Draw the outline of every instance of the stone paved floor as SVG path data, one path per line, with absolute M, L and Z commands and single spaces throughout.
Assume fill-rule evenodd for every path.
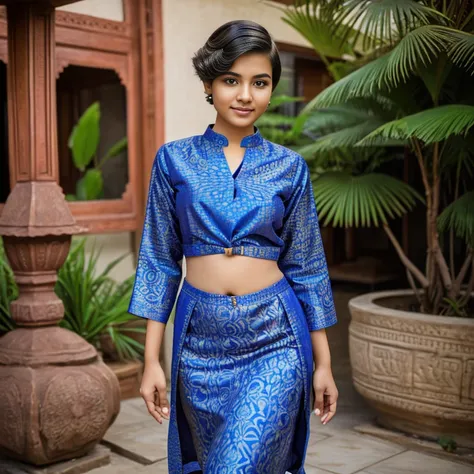
M 399 444 L 356 432 L 353 427 L 362 423 L 372 423 L 375 415 L 352 385 L 348 349 L 348 328 L 350 317 L 347 307 L 347 302 L 355 293 L 340 290 L 335 292 L 335 297 L 339 321 L 335 326 L 327 329 L 328 338 L 330 343 L 333 372 L 339 392 L 338 406 L 336 415 L 325 427 L 320 423 L 319 418 L 313 415 L 311 425 L 311 432 L 305 465 L 306 474 L 474 474 L 474 466 L 445 459 L 441 456 L 428 454 Z M 114 451 L 110 465 L 90 471 L 90 474 L 167 474 L 167 438 L 168 422 L 165 420 L 162 426 L 149 416 L 142 399 L 138 398 L 123 402 L 120 415 L 106 435 L 105 440 Z

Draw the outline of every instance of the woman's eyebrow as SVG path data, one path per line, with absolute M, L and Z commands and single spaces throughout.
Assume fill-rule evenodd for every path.
M 266 73 L 261 73 L 263 74 L 258 74 L 253 76 L 253 78 L 260 78 L 267 77 L 271 79 L 271 77 L 270 75 Z M 240 74 L 230 71 L 227 72 L 222 75 L 228 74 L 226 75 L 231 75 L 239 78 L 242 77 Z

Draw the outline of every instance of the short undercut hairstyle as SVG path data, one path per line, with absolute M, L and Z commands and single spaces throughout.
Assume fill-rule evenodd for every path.
M 225 23 L 212 33 L 204 45 L 195 54 L 192 60 L 195 71 L 201 81 L 212 81 L 219 76 L 229 71 L 234 61 L 242 55 L 248 53 L 267 53 L 272 66 L 272 91 L 277 86 L 281 75 L 281 63 L 277 46 L 266 29 L 257 23 L 246 20 L 237 20 Z

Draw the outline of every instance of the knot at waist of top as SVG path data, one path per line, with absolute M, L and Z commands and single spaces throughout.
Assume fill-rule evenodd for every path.
M 244 246 L 242 245 L 234 247 L 224 247 L 224 253 L 229 256 L 236 254 L 244 255 Z

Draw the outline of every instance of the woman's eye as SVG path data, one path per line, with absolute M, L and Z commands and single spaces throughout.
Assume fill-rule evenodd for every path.
M 265 81 L 256 81 L 257 87 L 263 87 L 267 85 L 267 82 Z M 261 85 L 258 85 L 259 84 Z
M 234 81 L 235 83 L 235 79 L 231 78 L 227 78 L 226 80 L 225 78 L 225 82 L 230 84 L 234 84 L 233 83 L 229 83 L 229 81 Z

